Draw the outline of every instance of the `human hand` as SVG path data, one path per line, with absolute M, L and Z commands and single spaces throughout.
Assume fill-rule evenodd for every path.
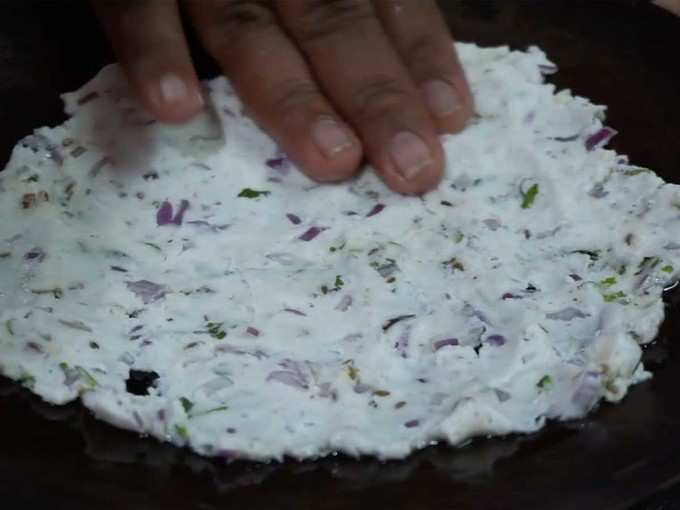
M 674 13 L 677 15 L 680 15 L 680 0 L 654 0 L 653 3 Z
M 434 0 L 183 0 L 183 8 L 206 49 L 216 59 L 253 118 L 310 177 L 320 181 L 341 181 L 356 173 L 364 155 L 391 189 L 403 193 L 422 193 L 435 186 L 443 173 L 444 157 L 438 134 L 460 131 L 473 111 L 472 98 L 449 34 Z M 178 0 L 93 0 L 93 6 L 140 102 L 161 122 L 184 122 L 203 108 L 200 89 L 181 23 Z

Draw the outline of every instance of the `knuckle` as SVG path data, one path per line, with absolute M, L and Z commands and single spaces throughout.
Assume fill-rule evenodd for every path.
M 209 21 L 210 29 L 206 31 L 207 45 L 213 48 L 221 49 L 230 47 L 249 35 L 258 32 L 264 28 L 270 27 L 276 23 L 275 16 L 269 0 L 217 0 L 213 3 L 213 7 Z
M 284 117 L 291 113 L 296 112 L 298 113 L 311 105 L 322 103 L 323 99 L 319 90 L 313 82 L 308 80 L 297 80 L 293 79 L 277 83 L 277 92 L 272 92 L 272 98 L 271 109 Z
M 360 88 L 354 95 L 354 107 L 353 115 L 359 119 L 371 119 L 383 116 L 391 112 L 403 109 L 404 104 L 409 104 L 412 95 L 396 80 L 390 77 L 377 77 Z
M 372 3 L 365 0 L 307 0 L 304 9 L 294 22 L 296 37 L 305 42 L 312 42 L 329 38 L 335 35 L 358 29 L 368 22 L 374 22 L 376 18 Z

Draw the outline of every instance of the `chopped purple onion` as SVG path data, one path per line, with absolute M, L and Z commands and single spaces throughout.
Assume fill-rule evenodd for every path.
M 139 280 L 137 281 L 130 281 L 126 282 L 127 288 L 134 293 L 137 297 L 141 298 L 144 304 L 149 304 L 163 298 L 167 292 L 166 287 L 147 280 Z
M 314 226 L 309 228 L 309 229 L 297 238 L 301 240 L 307 242 L 311 241 L 317 237 L 324 229 L 319 227 Z
M 302 372 L 285 370 L 276 370 L 269 374 L 266 379 L 267 382 L 275 381 L 296 388 L 305 390 L 309 388 L 306 378 Z
M 619 133 L 615 130 L 605 126 L 593 134 L 588 137 L 585 142 L 585 146 L 588 151 L 591 151 L 605 146 L 612 138 Z
M 158 210 L 156 216 L 157 225 L 161 226 L 173 223 L 172 222 L 173 208 L 169 201 L 165 200 L 162 204 Z
M 353 389 L 355 393 L 360 394 L 371 392 L 373 391 L 373 387 L 367 384 L 361 382 L 357 382 L 354 386 Z
M 419 426 L 420 425 L 420 421 L 418 420 L 411 420 L 404 423 L 404 426 L 407 428 L 414 428 Z
M 377 203 L 366 216 L 367 217 L 371 217 L 376 215 L 382 212 L 385 208 L 385 204 L 379 203 Z
M 184 215 L 190 204 L 188 200 L 182 199 L 178 210 L 173 218 L 173 208 L 171 203 L 167 200 L 163 202 L 157 212 L 156 217 L 157 225 L 162 226 L 172 224 L 180 226 L 183 222 Z
M 506 300 L 523 299 L 523 296 L 518 295 L 510 292 L 507 292 L 503 294 L 501 298 L 502 300 Z
M 353 300 L 352 296 L 350 295 L 347 295 L 343 296 L 338 304 L 335 308 L 335 309 L 340 311 L 343 312 L 347 311 L 352 304 Z
M 551 75 L 556 73 L 560 70 L 559 69 L 556 64 L 551 63 L 547 63 L 549 64 L 540 64 L 538 67 L 541 74 L 546 75 Z
M 25 253 L 24 258 L 25 260 L 30 261 L 34 263 L 41 263 L 46 259 L 46 254 L 40 247 L 35 247 Z
M 412 327 L 407 325 L 398 337 L 395 343 L 395 348 L 400 354 L 404 358 L 408 358 L 408 350 L 410 339 Z
M 506 342 L 506 338 L 502 335 L 498 334 L 492 334 L 494 335 L 489 335 L 486 339 L 487 344 L 497 347 L 503 346 Z
M 438 340 L 433 343 L 433 349 L 435 352 L 445 347 L 450 346 L 458 346 L 460 341 L 456 338 L 445 338 L 447 339 Z
M 578 406 L 580 412 L 585 412 L 591 409 L 595 404 L 601 393 L 602 383 L 600 374 L 593 372 L 585 372 L 577 389 L 572 398 L 573 403 Z
M 287 213 L 286 216 L 292 224 L 297 225 L 301 223 L 302 221 L 299 216 L 296 215 L 291 213 Z
M 593 187 L 588 193 L 592 198 L 600 199 L 605 197 L 610 193 L 606 191 L 605 192 L 603 183 L 596 183 Z
M 491 231 L 495 231 L 499 229 L 502 225 L 500 221 L 496 219 L 491 218 L 489 219 L 483 220 L 483 222 Z
M 247 334 L 251 335 L 252 336 L 260 336 L 260 331 L 256 328 L 252 327 L 248 327 L 246 330 Z
M 568 307 L 561 310 L 554 312 L 546 314 L 546 318 L 551 320 L 568 321 L 578 318 L 580 319 L 590 317 L 590 314 L 585 313 L 578 309 L 573 307 Z
M 259 360 L 270 356 L 265 352 L 260 349 L 242 348 L 233 346 L 228 344 L 223 343 L 215 347 L 215 354 L 225 354 L 244 355 L 253 356 Z
M 290 161 L 284 153 L 273 158 L 266 160 L 266 165 L 270 168 L 284 175 L 288 173 L 290 169 Z
M 306 316 L 308 315 L 299 310 L 291 308 L 284 308 L 283 311 L 289 313 L 294 314 L 300 316 Z

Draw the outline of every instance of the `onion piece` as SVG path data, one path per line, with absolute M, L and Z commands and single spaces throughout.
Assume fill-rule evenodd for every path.
M 585 142 L 585 146 L 588 151 L 592 151 L 598 148 L 604 147 L 610 140 L 618 134 L 618 131 L 611 128 L 605 126 L 600 129 L 592 135 L 588 136 Z
M 322 232 L 327 229 L 314 226 L 311 227 L 301 235 L 297 238 L 306 242 L 312 241 L 314 239 Z
M 386 205 L 381 203 L 377 203 L 366 216 L 367 217 L 371 217 L 376 215 L 380 213 L 385 209 Z
M 456 338 L 447 338 L 445 339 L 439 340 L 434 342 L 433 345 L 433 351 L 437 351 L 445 347 L 450 346 L 458 346 L 460 341 Z

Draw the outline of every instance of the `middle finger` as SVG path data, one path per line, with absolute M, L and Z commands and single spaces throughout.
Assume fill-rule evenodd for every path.
M 435 186 L 441 178 L 444 158 L 437 132 L 430 115 L 408 73 L 383 30 L 370 0 L 277 0 L 277 8 L 282 21 L 309 60 L 318 80 L 327 94 L 360 135 L 368 158 L 390 187 L 402 193 L 422 193 Z

